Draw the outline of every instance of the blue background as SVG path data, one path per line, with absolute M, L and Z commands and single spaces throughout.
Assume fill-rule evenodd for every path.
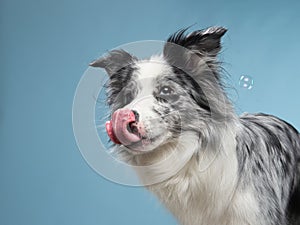
M 226 63 L 225 67 L 231 76 L 229 82 L 237 90 L 232 92 L 232 97 L 239 113 L 243 111 L 272 113 L 283 118 L 300 128 L 300 76 L 299 71 L 300 1 L 292 1 L 193 1 L 124 1 L 30 0 L 1 0 L 0 5 L 0 139 L 0 224 L 7 225 L 27 224 L 32 225 L 63 224 L 74 225 L 165 224 L 176 224 L 175 220 L 158 202 L 152 195 L 142 188 L 125 187 L 108 181 L 99 176 L 87 165 L 77 148 L 72 130 L 71 112 L 74 93 L 78 83 L 89 62 L 108 50 L 124 43 L 148 39 L 163 40 L 171 33 L 181 28 L 197 23 L 192 29 L 196 29 L 214 25 L 221 25 L 230 29 L 223 40 L 224 46 L 222 58 Z M 252 90 L 243 89 L 238 84 L 240 75 L 250 75 L 255 82 Z

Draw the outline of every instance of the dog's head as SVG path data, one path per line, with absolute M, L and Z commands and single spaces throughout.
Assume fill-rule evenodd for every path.
M 181 30 L 170 36 L 164 46 L 163 53 L 146 60 L 140 60 L 123 50 L 113 50 L 106 56 L 92 62 L 90 66 L 104 68 L 109 75 L 108 92 L 108 103 L 112 111 L 112 118 L 105 126 L 112 141 L 125 146 L 132 152 L 138 153 L 148 152 L 168 143 L 173 142 L 186 132 L 194 132 L 203 142 L 209 131 L 208 124 L 213 121 L 218 121 L 227 116 L 226 111 L 230 111 L 228 103 L 224 97 L 219 71 L 219 64 L 216 59 L 217 55 L 221 49 L 220 40 L 227 30 L 221 27 L 214 27 L 185 34 L 186 29 Z

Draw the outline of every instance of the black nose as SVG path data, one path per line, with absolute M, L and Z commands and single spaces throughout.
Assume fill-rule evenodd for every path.
M 135 117 L 135 122 L 138 122 L 139 120 L 139 115 L 137 111 L 133 110 L 132 111 Z

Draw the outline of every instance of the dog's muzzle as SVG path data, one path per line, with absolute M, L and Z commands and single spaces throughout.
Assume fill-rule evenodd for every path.
M 142 137 L 143 129 L 144 131 L 142 124 L 137 120 L 139 120 L 139 116 L 137 112 L 129 109 L 119 109 L 113 113 L 112 118 L 111 120 L 106 122 L 106 130 L 108 135 L 111 140 L 112 141 L 117 144 L 129 145 L 133 143 L 141 141 Z

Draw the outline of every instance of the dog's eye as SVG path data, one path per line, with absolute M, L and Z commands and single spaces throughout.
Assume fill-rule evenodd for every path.
M 173 89 L 167 86 L 164 86 L 160 89 L 159 94 L 160 95 L 170 95 L 174 93 Z
M 178 100 L 179 96 L 179 95 L 175 93 L 174 89 L 170 88 L 172 87 L 166 86 L 162 86 L 157 93 L 156 95 L 155 93 L 155 97 L 158 101 L 163 103 L 168 102 L 173 102 L 177 100 Z

